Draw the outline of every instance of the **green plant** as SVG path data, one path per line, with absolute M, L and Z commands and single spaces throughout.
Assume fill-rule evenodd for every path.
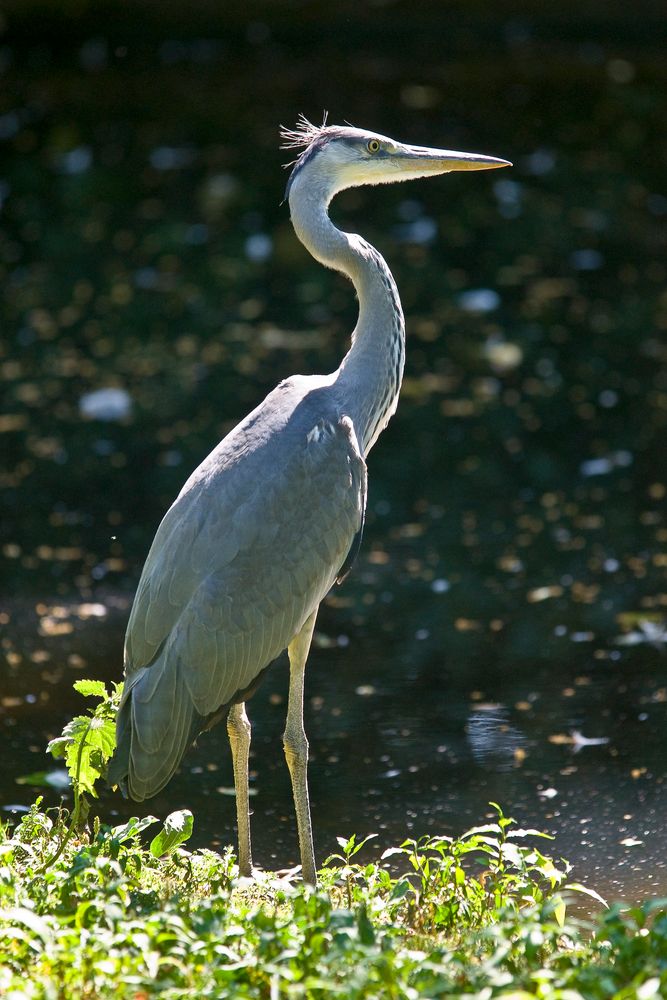
M 86 697 L 95 697 L 101 700 L 89 714 L 75 716 L 63 729 L 62 734 L 49 742 L 47 749 L 56 759 L 63 758 L 72 783 L 74 802 L 72 813 L 72 827 L 80 831 L 86 823 L 89 810 L 88 795 L 97 797 L 96 782 L 106 774 L 106 767 L 116 747 L 115 728 L 116 713 L 122 693 L 123 683 L 114 684 L 112 692 L 108 692 L 102 681 L 83 679 L 73 683 L 74 690 Z
M 110 695 L 102 681 L 82 679 L 72 685 L 76 691 L 86 697 L 96 697 L 101 700 L 96 707 L 86 715 L 78 715 L 65 725 L 62 734 L 49 742 L 47 749 L 56 759 L 63 758 L 71 781 L 74 801 L 69 824 L 63 834 L 54 854 L 44 862 L 45 869 L 56 861 L 73 835 L 82 832 L 86 824 L 90 808 L 89 796 L 97 797 L 96 782 L 105 775 L 108 762 L 113 754 L 116 745 L 115 730 L 116 713 L 122 692 L 123 683 L 115 684 Z
M 375 866 L 369 865 L 362 868 L 356 864 L 352 864 L 351 859 L 371 840 L 376 838 L 378 834 L 369 834 L 358 842 L 355 833 L 348 838 L 338 837 L 336 839 L 341 849 L 341 853 L 334 853 L 326 859 L 324 865 L 325 869 L 332 867 L 332 862 L 340 862 L 342 866 L 335 871 L 337 880 L 345 882 L 348 907 L 352 908 L 354 883 L 363 877 L 364 873 L 370 875 L 372 870 Z
M 402 856 L 407 858 L 413 873 L 404 889 L 403 896 L 407 906 L 406 921 L 415 931 L 424 931 L 432 926 L 453 932 L 463 921 L 466 927 L 482 927 L 489 921 L 489 914 L 504 908 L 518 908 L 533 904 L 541 904 L 547 897 L 554 898 L 556 916 L 564 917 L 565 901 L 555 893 L 562 888 L 586 892 L 585 888 L 575 883 L 565 883 L 570 866 L 562 860 L 560 868 L 531 844 L 522 843 L 528 838 L 548 838 L 538 830 L 516 828 L 514 820 L 504 815 L 500 806 L 491 803 L 498 815 L 495 822 L 471 828 L 459 838 L 441 836 L 407 840 L 401 846 L 384 851 L 383 859 Z M 605 903 L 596 893 L 592 893 L 600 902 Z
M 363 865 L 356 860 L 373 836 L 338 838 L 340 851 L 326 860 L 317 890 L 266 874 L 251 882 L 235 879 L 236 867 L 232 852 L 191 851 L 184 847 L 193 830 L 193 816 L 186 810 L 171 814 L 147 846 L 144 834 L 158 819 L 150 814 L 110 828 L 96 819 L 90 831 L 85 824 L 85 796 L 93 794 L 112 750 L 114 697 L 93 681 L 78 690 L 102 699 L 91 715 L 77 717 L 49 747 L 66 760 L 76 796 L 71 819 L 63 809 L 43 812 L 40 798 L 16 827 L 0 827 L 0 994 L 14 1000 L 77 996 L 99 1000 L 120 996 L 166 1000 L 212 996 L 322 1000 L 337 996 L 358 1000 L 441 998 L 451 1000 L 650 1000 L 667 994 L 667 902 L 660 901 L 633 908 L 613 907 L 588 926 L 567 916 L 568 893 L 585 891 L 594 903 L 604 902 L 595 892 L 569 881 L 570 865 L 545 856 L 533 844 L 540 831 L 521 829 L 494 804 L 495 818 L 454 838 L 442 836 L 410 839 Z
M 357 836 L 339 839 L 340 851 L 321 872 L 318 890 L 266 874 L 254 881 L 236 880 L 232 852 L 188 851 L 183 845 L 192 817 L 173 815 L 149 845 L 143 839 L 156 817 L 135 818 L 112 828 L 99 823 L 95 832 L 68 841 L 56 861 L 45 870 L 44 863 L 64 837 L 65 815 L 43 813 L 39 800 L 17 826 L 0 828 L 0 996 L 33 1000 L 53 997 L 193 999 L 200 996 L 324 1000 L 337 996 L 358 1000 L 425 1000 L 436 997 L 448 1000 L 644 1000 L 667 995 L 667 902 L 660 901 L 633 908 L 614 907 L 585 925 L 567 915 L 568 864 L 553 862 L 529 845 L 530 838 L 496 807 L 497 821 L 470 829 L 460 838 L 413 839 L 385 853 L 385 859 L 362 865 L 355 862 L 365 841 Z

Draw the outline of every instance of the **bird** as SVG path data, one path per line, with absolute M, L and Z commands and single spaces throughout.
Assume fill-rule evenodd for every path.
M 308 743 L 303 723 L 304 675 L 319 605 L 332 587 L 346 577 L 360 547 L 366 511 L 368 454 L 396 410 L 405 362 L 405 323 L 396 283 L 382 255 L 361 236 L 339 230 L 329 217 L 328 206 L 335 195 L 347 188 L 411 180 L 449 172 L 509 167 L 510 161 L 485 155 L 412 145 L 349 125 L 313 124 L 301 115 L 294 129 L 282 128 L 283 148 L 297 150 L 285 192 L 296 237 L 317 261 L 350 279 L 358 297 L 358 317 L 348 350 L 335 372 L 287 377 L 215 447 L 189 478 L 160 523 L 142 571 L 129 618 L 124 645 L 124 687 L 117 717 L 117 745 L 106 780 L 137 802 L 162 791 L 196 738 L 217 723 L 227 721 L 236 795 L 239 876 L 252 877 L 248 776 L 251 728 L 245 706 L 273 661 L 287 648 L 289 663 L 288 701 L 283 746 L 292 785 L 303 882 L 315 885 L 317 878 L 307 777 Z

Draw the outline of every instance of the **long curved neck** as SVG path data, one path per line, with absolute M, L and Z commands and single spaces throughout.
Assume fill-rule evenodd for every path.
M 403 314 L 396 285 L 388 266 L 377 250 L 359 236 L 342 232 L 333 225 L 327 213 L 327 199 L 319 192 L 301 187 L 296 198 L 293 192 L 290 198 L 291 217 L 297 236 L 313 256 L 324 265 L 344 273 L 354 283 L 359 303 L 359 317 L 352 335 L 352 343 L 335 376 L 335 381 L 347 414 L 352 418 L 363 455 L 368 452 L 396 409 L 403 374 L 405 355 L 405 335 Z

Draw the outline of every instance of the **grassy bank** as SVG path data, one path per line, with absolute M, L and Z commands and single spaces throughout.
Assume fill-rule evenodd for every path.
M 556 863 L 539 849 L 548 838 L 537 831 L 521 829 L 495 805 L 496 820 L 466 831 L 460 838 L 430 837 L 386 849 L 375 863 L 359 863 L 366 840 L 339 838 L 340 852 L 329 858 L 320 872 L 318 890 L 301 885 L 295 873 L 239 879 L 232 852 L 191 851 L 185 846 L 193 830 L 193 816 L 186 810 L 169 815 L 163 823 L 149 815 L 111 828 L 90 817 L 90 804 L 115 746 L 114 722 L 121 686 L 109 693 L 100 681 L 80 680 L 75 690 L 98 703 L 86 713 L 75 717 L 48 746 L 53 755 L 64 760 L 72 782 L 74 809 L 45 811 L 39 798 L 17 826 L 0 827 L 0 997 L 45 1000 L 164 997 L 349 998 L 509 998 L 647 1000 L 667 994 L 667 901 L 655 901 L 639 908 L 608 908 L 595 892 L 570 881 L 567 862 Z M 597 914 L 586 923 L 568 916 L 568 902 L 575 893 L 588 895 Z
M 497 821 L 467 832 L 458 840 L 432 838 L 386 851 L 379 863 L 357 864 L 357 841 L 341 841 L 341 855 L 326 862 L 316 891 L 287 878 L 261 874 L 254 880 L 237 880 L 232 853 L 190 852 L 183 845 L 191 826 L 190 814 L 175 814 L 160 828 L 152 817 L 111 828 L 95 823 L 89 834 L 69 836 L 63 814 L 46 815 L 38 802 L 14 829 L 5 828 L 0 845 L 0 995 L 10 998 L 212 997 L 479 998 L 617 998 L 642 1000 L 667 995 L 667 909 L 663 901 L 624 911 L 594 903 L 599 915 L 584 923 L 569 918 L 567 864 L 555 864 L 534 846 L 535 834 L 520 830 L 499 811 Z M 157 834 L 149 844 L 146 831 L 152 825 Z

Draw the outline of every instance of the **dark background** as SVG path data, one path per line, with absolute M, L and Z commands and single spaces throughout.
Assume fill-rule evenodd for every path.
M 1 718 L 10 751 L 5 801 L 28 802 L 34 790 L 14 785 L 15 777 L 43 766 L 43 743 L 80 706 L 70 682 L 83 674 L 118 679 L 126 612 L 154 530 L 188 474 L 225 432 L 288 373 L 333 370 L 343 354 L 357 312 L 351 287 L 307 257 L 290 228 L 277 126 L 323 115 L 418 143 L 487 153 L 513 160 L 513 169 L 344 193 L 331 210 L 337 223 L 372 240 L 391 264 L 403 301 L 409 334 L 406 377 L 399 411 L 371 455 L 367 536 L 353 575 L 324 605 L 308 681 L 316 828 L 329 851 L 335 834 L 385 827 L 389 836 L 460 826 L 492 797 L 553 829 L 590 870 L 618 865 L 623 888 L 638 851 L 622 842 L 665 827 L 661 793 L 665 769 L 665 427 L 667 420 L 666 167 L 667 21 L 662 4 L 539 3 L 82 3 L 5 3 L 0 19 L 0 379 L 2 384 L 0 534 L 3 561 Z M 277 762 L 284 708 L 284 669 L 279 668 L 255 701 L 263 863 L 289 860 L 293 845 L 287 783 Z M 227 767 L 223 731 L 208 738 L 191 762 L 202 778 L 178 777 L 157 804 L 165 810 L 230 783 L 208 768 Z M 112 387 L 127 410 L 109 420 L 84 416 L 91 392 Z M 204 839 L 231 837 L 231 802 L 202 818 Z M 610 741 L 570 757 L 575 732 Z M 610 824 L 594 850 L 580 832 Z

